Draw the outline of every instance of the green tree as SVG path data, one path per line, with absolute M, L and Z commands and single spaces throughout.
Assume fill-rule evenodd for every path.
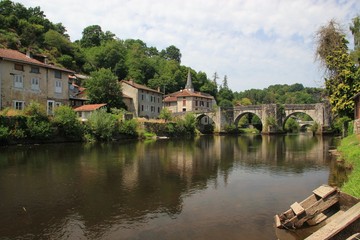
M 355 63 L 360 64 L 360 15 L 357 15 L 356 17 L 352 19 L 352 25 L 350 25 L 350 30 L 352 33 L 354 40 L 354 49 L 351 53 L 351 56 Z
M 338 23 L 332 20 L 325 26 L 322 26 L 317 32 L 317 43 L 316 56 L 317 58 L 325 69 L 325 85 L 330 102 L 333 108 L 333 111 L 341 116 L 353 117 L 354 105 L 353 96 L 360 91 L 359 69 L 350 58 L 347 46 L 347 41 L 343 32 Z
M 108 109 L 113 108 L 121 108 L 124 106 L 122 100 L 122 95 L 121 88 L 116 76 L 112 73 L 110 69 L 101 68 L 100 70 L 92 72 L 89 79 L 87 80 L 85 85 L 87 89 L 87 93 L 91 103 L 106 103 L 108 108 Z
M 96 46 L 100 46 L 102 38 L 103 38 L 104 34 L 100 26 L 98 25 L 92 25 L 85 28 L 84 29 L 82 33 L 82 37 L 80 41 L 81 46 L 85 48 L 93 47 Z
M 159 117 L 160 119 L 164 119 L 166 121 L 171 121 L 172 119 L 172 115 L 171 111 L 167 108 L 163 108 L 160 112 Z
M 173 60 L 179 63 L 179 64 L 181 63 L 181 59 L 182 55 L 179 49 L 173 45 L 170 46 L 166 48 L 167 49 L 161 51 L 160 55 L 167 60 Z

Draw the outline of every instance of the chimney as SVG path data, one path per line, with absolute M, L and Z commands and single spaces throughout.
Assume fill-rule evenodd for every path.
M 26 53 L 26 57 L 29 58 L 31 58 L 31 53 L 29 49 L 27 49 Z

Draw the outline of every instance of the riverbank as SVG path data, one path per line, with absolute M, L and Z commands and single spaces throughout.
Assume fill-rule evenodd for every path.
M 352 169 L 351 173 L 348 178 L 348 181 L 344 183 L 344 184 L 341 188 L 341 190 L 351 195 L 359 198 L 360 196 L 360 140 L 360 135 L 353 134 L 343 139 L 342 140 L 340 145 L 338 149 L 341 154 L 342 158 L 345 160 L 345 164 L 349 165 Z

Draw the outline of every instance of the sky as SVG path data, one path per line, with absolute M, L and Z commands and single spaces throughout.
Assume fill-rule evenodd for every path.
M 83 29 L 91 25 L 99 25 L 104 32 L 109 31 L 113 33 L 120 39 L 139 39 L 145 42 L 148 47 L 156 47 L 159 51 L 173 45 L 180 49 L 182 55 L 181 64 L 206 73 L 209 79 L 213 79 L 215 71 L 219 77 L 218 84 L 222 82 L 226 74 L 228 85 L 233 91 L 243 91 L 249 89 L 263 89 L 275 84 L 289 84 L 300 83 L 307 87 L 323 87 L 324 83 L 323 71 L 315 60 L 315 33 L 321 26 L 325 26 L 331 19 L 335 20 L 344 28 L 351 49 L 353 40 L 349 27 L 354 17 L 360 14 L 360 0 L 178 0 L 73 0 L 13 0 L 28 8 L 39 6 L 49 20 L 54 23 L 62 23 L 73 41 L 81 39 Z

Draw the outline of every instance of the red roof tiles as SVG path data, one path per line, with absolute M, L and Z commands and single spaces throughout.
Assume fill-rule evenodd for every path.
M 73 73 L 73 71 L 71 70 L 66 69 L 43 63 L 35 59 L 31 58 L 24 54 L 18 51 L 10 49 L 1 49 L 0 47 L 0 58 L 8 60 L 22 63 L 26 63 L 35 65 L 40 66 L 46 68 L 54 69 L 68 72 Z
M 93 111 L 99 109 L 104 106 L 106 106 L 106 104 L 89 104 L 87 105 L 83 105 L 74 109 L 74 111 L 78 112 L 80 111 L 84 112 L 85 111 Z

